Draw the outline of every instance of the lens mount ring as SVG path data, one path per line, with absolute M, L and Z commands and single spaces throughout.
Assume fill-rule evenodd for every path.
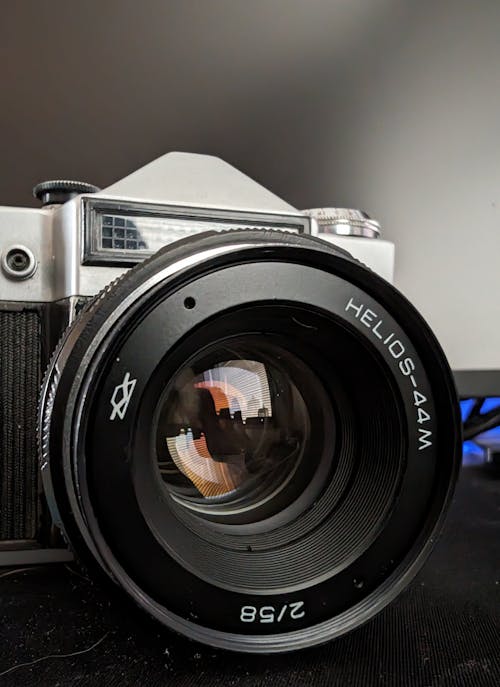
M 75 547 L 87 558 L 94 559 L 143 607 L 168 626 L 205 643 L 236 650 L 259 652 L 284 651 L 326 641 L 365 621 L 395 597 L 421 567 L 440 528 L 458 470 L 460 449 L 459 419 L 452 377 L 440 347 L 419 315 L 395 289 L 338 250 L 313 239 L 276 232 L 246 231 L 201 236 L 164 251 L 128 274 L 101 297 L 75 323 L 60 346 L 46 378 L 41 407 L 41 432 L 44 480 L 53 491 L 62 523 Z M 410 537 L 398 542 L 399 549 L 384 571 L 376 544 L 389 527 L 395 511 L 384 521 L 384 530 L 366 550 L 354 553 L 353 560 L 337 574 L 330 574 L 310 588 L 297 592 L 273 590 L 271 594 L 240 594 L 212 587 L 183 568 L 152 536 L 146 547 L 157 547 L 160 566 L 148 581 L 139 580 L 123 542 L 110 535 L 113 516 L 102 502 L 104 485 L 96 483 L 95 463 L 86 430 L 100 412 L 107 432 L 100 435 L 107 452 L 106 462 L 113 463 L 114 491 L 136 500 L 131 471 L 132 423 L 141 401 L 147 366 L 135 350 L 135 368 L 129 367 L 133 358 L 122 357 L 123 348 L 140 325 L 143 341 L 171 335 L 180 340 L 198 323 L 208 318 L 228 288 L 221 274 L 239 275 L 233 286 L 245 304 L 286 301 L 309 305 L 315 297 L 317 309 L 332 312 L 365 341 L 367 348 L 377 350 L 399 388 L 408 424 L 408 444 L 415 449 L 407 464 L 416 467 L 410 481 L 427 473 L 428 495 Z M 168 302 L 172 313 L 160 330 L 148 319 L 154 309 Z M 364 590 L 353 587 L 355 566 L 365 580 Z M 419 407 L 432 417 L 430 424 L 418 425 Z M 111 403 L 115 389 L 121 388 L 128 401 Z M 165 588 L 165 565 L 174 572 L 171 587 Z M 348 589 L 349 604 L 341 608 L 340 598 Z M 195 306 L 189 309 L 184 306 L 186 298 L 193 298 Z M 228 611 L 222 618 L 217 610 L 223 602 Z M 371 564 L 378 582 L 369 582 Z M 398 502 L 399 515 L 411 517 Z M 107 410 L 96 410 L 100 398 Z M 186 585 L 197 591 L 188 598 Z M 143 517 L 138 506 L 134 517 Z M 283 610 L 280 627 L 275 623 Z M 388 329 L 376 325 L 383 320 Z M 389 550 L 384 543 L 385 561 Z M 420 411 L 422 423 L 428 422 Z M 206 289 L 211 278 L 214 286 Z

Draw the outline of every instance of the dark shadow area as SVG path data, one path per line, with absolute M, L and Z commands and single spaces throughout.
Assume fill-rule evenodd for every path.
M 364 627 L 325 646 L 293 654 L 255 657 L 222 652 L 189 642 L 159 627 L 124 601 L 65 568 L 46 568 L 0 576 L 0 674 L 17 664 L 36 660 L 51 655 L 82 653 L 64 658 L 48 658 L 30 666 L 22 667 L 0 677 L 0 685 L 101 685 L 125 687 L 129 685 L 228 686 L 348 685 L 367 686 L 492 687 L 500 682 L 500 483 L 482 467 L 464 468 L 444 534 L 421 574 L 400 598 Z

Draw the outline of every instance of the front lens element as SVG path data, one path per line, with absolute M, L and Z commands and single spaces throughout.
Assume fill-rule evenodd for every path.
M 179 370 L 162 395 L 157 413 L 156 434 L 157 465 L 166 489 L 171 497 L 186 508 L 210 515 L 231 515 L 247 513 L 277 497 L 295 475 L 310 443 L 311 421 L 301 388 L 305 385 L 309 392 L 319 386 L 319 381 L 294 355 L 279 346 L 250 337 L 233 338 L 217 344 L 195 357 Z M 267 517 L 273 509 L 270 505 L 264 512 Z

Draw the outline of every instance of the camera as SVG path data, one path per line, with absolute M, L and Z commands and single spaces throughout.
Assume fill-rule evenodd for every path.
M 34 190 L 42 208 L 1 208 L 0 377 L 0 565 L 66 561 L 74 555 L 89 569 L 105 575 L 152 617 L 185 636 L 220 648 L 259 653 L 289 651 L 325 642 L 365 622 L 394 598 L 421 568 L 440 530 L 459 469 L 461 454 L 460 414 L 451 372 L 436 338 L 412 305 L 391 284 L 395 247 L 379 237 L 380 225 L 361 211 L 327 208 L 300 212 L 223 161 L 209 156 L 170 152 L 104 190 L 69 180 L 42 182 Z

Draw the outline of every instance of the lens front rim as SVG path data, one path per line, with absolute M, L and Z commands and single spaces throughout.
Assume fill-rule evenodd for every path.
M 315 262 L 318 269 L 348 276 L 352 283 L 365 284 L 366 292 L 378 290 L 379 302 L 385 300 L 393 311 L 404 312 L 406 330 L 411 332 L 411 339 L 417 343 L 428 372 L 433 378 L 433 388 L 436 392 L 441 424 L 440 437 L 440 448 L 446 456 L 446 474 L 441 481 L 432 511 L 422 540 L 417 541 L 414 547 L 419 551 L 407 563 L 389 575 L 368 604 L 363 602 L 342 616 L 303 630 L 276 635 L 239 635 L 206 628 L 171 614 L 167 614 L 150 599 L 146 604 L 151 613 L 176 629 L 207 643 L 232 649 L 252 651 L 282 651 L 324 641 L 367 619 L 396 595 L 420 565 L 431 546 L 435 531 L 441 523 L 443 509 L 448 502 L 458 467 L 459 432 L 451 377 L 443 355 L 422 320 L 400 295 L 366 270 L 338 255 L 322 250 L 308 239 L 299 241 L 288 237 L 279 237 L 273 246 L 280 246 L 279 257 L 298 263 Z M 66 381 L 67 399 L 72 396 L 70 406 L 75 409 L 71 413 L 72 447 L 65 442 L 58 449 L 57 426 L 52 424 L 49 439 L 52 445 L 51 457 L 62 451 L 65 468 L 64 490 L 69 489 L 70 497 L 86 515 L 74 528 L 80 533 L 76 538 L 90 539 L 106 569 L 113 558 L 104 541 L 97 542 L 99 530 L 96 522 L 92 522 L 92 511 L 81 488 L 81 465 L 77 464 L 80 459 L 74 452 L 83 450 L 82 444 L 74 441 L 79 429 L 78 421 L 82 419 L 83 402 L 87 397 L 85 384 L 89 382 L 87 371 L 94 373 L 95 351 L 87 341 L 86 353 L 93 352 L 87 356 L 79 354 L 76 366 L 80 371 L 80 377 L 75 379 L 75 369 Z M 270 246 L 260 232 L 255 232 L 255 246 L 251 245 L 249 232 L 242 232 L 244 246 L 236 244 L 234 258 L 239 249 L 247 261 L 253 249 L 255 260 L 262 260 L 262 252 L 265 248 L 271 253 Z M 145 596 L 114 560 L 113 575 L 120 578 L 120 582 L 136 599 Z M 65 496 L 59 491 L 59 501 L 64 512 Z M 226 245 L 219 255 L 227 255 L 230 251 Z M 68 512 L 63 515 L 66 522 L 72 521 Z M 443 437 L 452 441 L 445 447 Z M 68 454 L 72 456 L 71 466 L 67 463 Z M 110 308 L 105 315 L 110 318 Z M 63 389 L 60 381 L 58 390 Z M 55 395 L 56 403 L 61 400 Z

